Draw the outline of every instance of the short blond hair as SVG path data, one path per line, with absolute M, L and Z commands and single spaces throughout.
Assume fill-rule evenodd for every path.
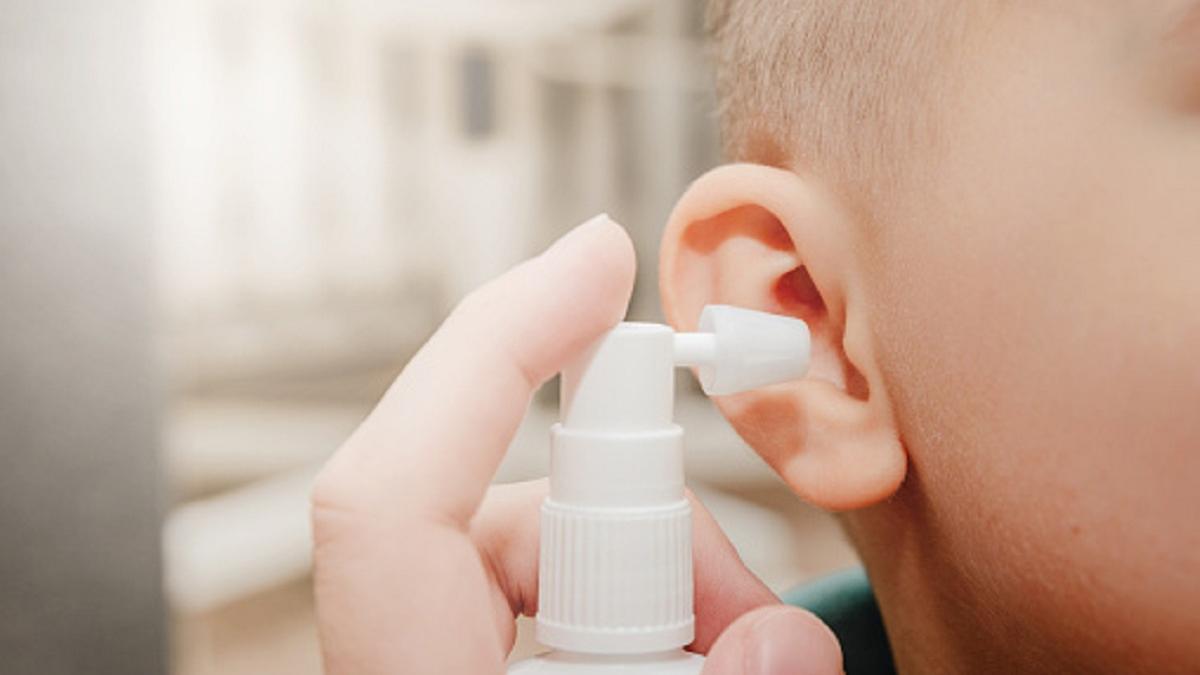
M 723 143 L 729 158 L 824 173 L 835 181 L 868 190 L 905 167 L 907 143 L 917 147 L 935 142 L 939 97 L 944 94 L 949 68 L 981 1 L 925 0 L 710 0 L 706 19 L 715 57 Z

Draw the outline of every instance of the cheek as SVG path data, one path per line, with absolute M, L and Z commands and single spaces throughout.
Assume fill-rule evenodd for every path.
M 963 97 L 980 104 L 954 117 L 953 142 L 937 163 L 938 175 L 885 225 L 871 279 L 878 352 L 910 459 L 906 521 L 912 528 L 911 555 L 924 578 L 937 578 L 966 622 L 1008 644 L 1067 645 L 1081 664 L 1097 658 L 1128 659 L 1141 654 L 1200 656 L 1193 632 L 1200 591 L 1193 577 L 1200 564 L 1200 371 L 1200 264 L 1200 131 L 1195 118 L 1151 110 L 1125 93 L 1096 56 L 1059 35 L 1041 42 L 1063 46 L 1061 53 L 1016 72 L 978 72 L 987 89 Z M 1039 46 L 1030 43 L 988 62 L 1020 63 Z
M 957 200 L 952 217 L 915 219 L 888 243 L 876 280 L 879 349 L 924 505 L 925 551 L 967 595 L 984 593 L 988 604 L 1020 620 L 1021 628 L 1082 649 L 1102 637 L 1111 651 L 1169 644 L 1176 654 L 1194 650 L 1185 609 L 1200 604 L 1200 590 L 1190 576 L 1200 565 L 1200 532 L 1193 517 L 1200 507 L 1200 371 L 1195 350 L 1200 343 L 1200 269 L 1188 260 L 1200 247 L 1200 207 L 1179 204 L 1194 170 L 1127 155 L 1120 168 L 1086 161 L 1047 167 L 1042 156 L 1013 156 L 991 181 L 945 186 Z M 1043 148 L 1054 157 L 1080 157 L 1069 148 Z

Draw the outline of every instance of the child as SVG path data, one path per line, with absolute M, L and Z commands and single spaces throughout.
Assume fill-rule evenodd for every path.
M 814 372 L 804 381 L 724 398 L 717 404 L 747 441 L 801 497 L 840 516 L 870 575 L 899 672 L 1200 672 L 1200 525 L 1200 365 L 1200 269 L 1193 259 L 1200 250 L 1200 3 L 1190 0 L 1031 3 L 1019 1 L 721 0 L 712 10 L 724 126 L 734 160 L 697 181 L 679 203 L 665 231 L 660 278 L 665 312 L 676 327 L 691 328 L 703 304 L 725 303 L 802 317 L 814 331 Z M 480 510 L 484 489 L 530 389 L 620 316 L 633 272 L 628 246 L 611 227 L 593 224 L 469 299 L 405 372 L 377 410 L 326 469 L 316 491 L 317 584 L 327 665 L 346 672 L 474 672 L 501 667 L 513 614 L 536 606 L 535 531 L 511 523 L 532 521 L 536 494 L 498 493 Z M 807 617 L 766 606 L 750 621 L 733 617 L 769 602 L 702 517 L 697 524 L 697 649 L 712 649 L 708 672 L 829 672 L 841 664 L 828 636 Z M 490 600 L 495 616 L 481 624 L 470 608 Z
M 666 312 L 677 326 L 690 326 L 705 303 L 720 302 L 797 315 L 809 322 L 817 338 L 816 376 L 800 384 L 728 398 L 718 405 L 750 444 L 808 501 L 839 512 L 873 582 L 900 672 L 1195 672 L 1200 670 L 1200 522 L 1200 268 L 1192 260 L 1200 251 L 1200 2 L 1157 2 L 844 2 L 725 0 L 713 8 L 726 136 L 735 159 L 756 163 L 724 167 L 703 178 L 684 196 L 666 232 L 660 281 Z

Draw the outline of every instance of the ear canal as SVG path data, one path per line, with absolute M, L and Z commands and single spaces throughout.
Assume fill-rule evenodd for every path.
M 798 266 L 780 277 L 776 283 L 774 291 L 776 302 L 790 314 L 810 316 L 815 315 L 823 315 L 826 311 L 825 304 L 807 268 L 803 266 Z

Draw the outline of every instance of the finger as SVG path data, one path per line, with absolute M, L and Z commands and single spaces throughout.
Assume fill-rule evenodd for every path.
M 746 567 L 737 551 L 710 513 L 699 500 L 689 494 L 693 506 L 694 564 L 696 624 L 695 639 L 688 649 L 701 653 L 707 653 L 712 645 L 734 620 L 756 608 L 779 604 L 778 598 L 763 582 Z
M 789 606 L 779 605 L 757 609 L 739 618 L 719 637 L 708 655 L 701 675 L 837 675 L 843 672 L 840 646 L 831 630 L 810 612 Z
M 506 652 L 512 649 L 515 638 L 515 618 L 521 615 L 534 616 L 537 610 L 540 519 L 540 506 L 548 491 L 548 479 L 494 486 L 489 489 L 477 514 L 471 523 L 470 534 L 490 575 L 495 595 L 492 600 L 496 631 Z
M 513 636 L 513 618 L 522 614 L 531 616 L 536 613 L 538 598 L 538 579 L 539 507 L 547 492 L 548 482 L 543 480 L 492 487 L 471 526 L 471 533 L 496 583 L 499 595 L 495 600 L 497 628 L 506 648 L 511 648 Z M 738 617 L 759 607 L 779 605 L 778 599 L 744 564 L 735 549 L 706 508 L 689 493 L 693 508 L 693 544 L 696 634 L 691 650 L 705 653 L 721 633 Z
M 457 308 L 427 344 L 414 357 L 372 413 L 346 443 L 329 466 L 330 483 L 346 487 L 348 499 L 368 502 L 376 515 L 422 513 L 466 527 L 524 413 L 532 392 L 601 334 L 621 320 L 631 294 L 635 263 L 632 245 L 624 231 L 606 216 L 598 216 L 570 232 L 546 251 L 472 293 Z

